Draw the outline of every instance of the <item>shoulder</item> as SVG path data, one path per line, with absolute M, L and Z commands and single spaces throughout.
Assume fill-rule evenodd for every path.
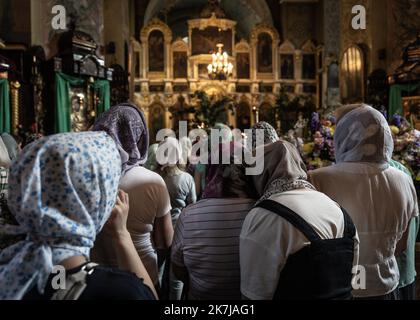
M 124 175 L 121 180 L 121 186 L 134 187 L 166 187 L 164 179 L 158 174 L 143 167 L 134 167 Z
M 87 286 L 85 291 L 80 298 L 80 300 L 102 299 L 115 300 L 155 300 L 150 288 L 144 284 L 142 279 L 140 279 L 133 273 L 113 268 L 98 266 L 91 275 L 87 278 Z

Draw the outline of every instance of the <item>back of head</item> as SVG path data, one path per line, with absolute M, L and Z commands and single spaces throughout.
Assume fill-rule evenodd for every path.
M 26 239 L 10 248 L 6 248 L 0 258 L 0 287 L 9 289 L 0 291 L 0 299 L 19 299 L 34 285 L 38 285 L 38 290 L 42 292 L 53 266 L 72 256 L 82 255 L 88 258 L 96 236 L 107 220 L 115 203 L 121 171 L 121 163 L 119 153 L 113 140 L 105 133 L 86 132 L 88 133 L 73 133 L 57 135 L 42 139 L 25 148 L 18 160 L 11 166 L 9 182 L 10 189 L 9 207 L 19 226 L 12 229 L 12 233 L 26 235 Z
M 221 143 L 216 150 L 213 150 L 209 156 L 209 164 L 207 168 L 206 187 L 201 198 L 253 198 L 255 193 L 252 185 L 252 181 L 245 175 L 245 167 L 243 161 L 245 152 L 250 152 L 240 143 L 231 142 L 229 143 Z M 225 158 L 228 154 L 228 163 L 223 163 Z
M 112 108 L 99 116 L 92 129 L 92 131 L 105 131 L 113 138 L 119 150 L 122 163 L 123 173 L 125 173 L 132 168 L 146 163 L 149 144 L 149 134 L 146 121 L 143 112 L 136 107 L 135 105 L 126 103 L 112 107 Z
M 387 166 L 392 156 L 394 145 L 390 128 L 385 118 L 380 112 L 369 106 L 365 105 L 360 105 L 356 107 L 348 106 L 349 110 L 344 116 L 340 117 L 334 136 L 334 142 L 336 158 L 337 163 L 346 162 L 364 162 L 381 164 Z
M 258 153 L 261 157 L 257 157 L 256 161 L 265 163 L 264 164 L 263 174 L 253 177 L 253 179 L 257 193 L 261 197 L 274 181 L 280 184 L 290 184 L 298 180 L 306 180 L 307 178 L 306 167 L 296 147 L 285 141 L 279 141 L 272 144 L 265 145 L 259 148 L 264 148 L 264 152 Z

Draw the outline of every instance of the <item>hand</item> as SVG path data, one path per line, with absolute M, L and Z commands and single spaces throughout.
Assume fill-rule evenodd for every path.
M 129 235 L 127 228 L 127 223 L 129 208 L 129 198 L 128 194 L 121 190 L 119 190 L 116 203 L 112 211 L 109 219 L 106 224 L 106 227 L 113 237 L 124 237 Z

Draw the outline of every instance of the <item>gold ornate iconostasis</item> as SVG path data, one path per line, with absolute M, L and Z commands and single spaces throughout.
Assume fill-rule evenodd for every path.
M 285 88 L 293 95 L 304 94 L 312 96 L 318 107 L 322 104 L 321 83 L 324 78 L 321 64 L 323 48 L 316 45 L 309 39 L 298 49 L 291 40 L 281 39 L 276 29 L 270 24 L 258 24 L 252 30 L 248 38 L 239 38 L 237 32 L 237 21 L 228 19 L 220 10 L 202 13 L 200 18 L 188 20 L 188 37 L 173 39 L 173 33 L 169 26 L 157 18 L 151 19 L 149 23 L 142 28 L 139 40 L 131 38 L 129 54 L 130 84 L 130 97 L 144 111 L 150 123 L 157 123 L 156 116 L 159 111 L 160 123 L 167 127 L 173 127 L 171 110 L 175 109 L 179 97 L 183 97 L 186 105 L 194 106 L 196 102 L 192 95 L 197 91 L 204 91 L 211 97 L 231 97 L 236 106 L 234 115 L 229 112 L 227 118 L 230 126 L 241 128 L 249 127 L 258 120 L 258 115 L 264 115 L 264 108 L 274 107 L 281 87 Z M 216 50 L 219 43 L 223 44 L 223 50 L 229 54 L 229 62 L 234 65 L 232 77 L 222 81 L 209 79 L 208 65 L 212 63 L 212 55 Z M 267 119 L 270 123 L 274 119 Z

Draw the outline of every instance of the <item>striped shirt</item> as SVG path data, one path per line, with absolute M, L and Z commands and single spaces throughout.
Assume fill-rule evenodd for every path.
M 254 205 L 255 200 L 245 199 L 204 199 L 195 204 L 188 207 L 181 214 L 176 227 L 172 250 L 172 261 L 175 265 L 187 268 L 189 275 L 190 286 L 189 297 L 195 300 L 241 300 L 240 283 L 239 237 L 245 217 Z

